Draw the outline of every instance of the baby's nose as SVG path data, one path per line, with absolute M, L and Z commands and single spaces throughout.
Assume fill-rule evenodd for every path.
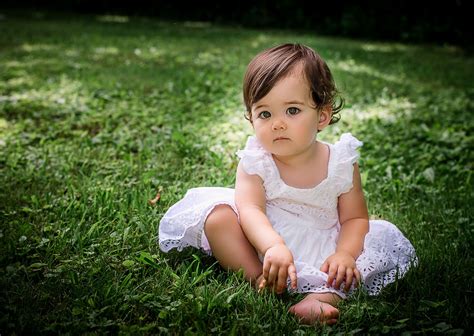
M 274 131 L 275 130 L 279 130 L 286 129 L 286 123 L 282 120 L 278 118 L 278 119 L 275 120 L 272 125 Z

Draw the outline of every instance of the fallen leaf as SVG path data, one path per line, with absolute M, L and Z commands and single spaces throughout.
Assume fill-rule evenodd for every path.
M 155 198 L 148 200 L 148 202 L 151 206 L 155 206 L 156 204 L 159 200 L 161 196 L 162 195 L 158 192 L 155 197 Z

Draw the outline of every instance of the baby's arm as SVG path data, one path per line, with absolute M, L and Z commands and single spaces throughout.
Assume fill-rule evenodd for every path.
M 265 193 L 262 181 L 259 176 L 247 174 L 239 164 L 237 171 L 235 199 L 236 205 L 238 209 L 242 228 L 247 238 L 260 255 L 264 255 L 263 270 L 263 275 L 264 279 L 259 288 L 267 286 L 273 287 L 280 294 L 286 287 L 288 275 L 290 277 L 293 288 L 296 288 L 296 271 L 291 251 L 288 249 L 280 235 L 274 230 L 265 213 L 266 203 Z
M 336 252 L 328 258 L 322 266 L 321 271 L 328 273 L 328 285 L 331 286 L 335 280 L 334 288 L 338 288 L 345 279 L 345 291 L 349 290 L 354 277 L 360 282 L 360 274 L 356 267 L 355 262 L 363 250 L 365 235 L 369 232 L 368 213 L 363 193 L 358 165 L 354 163 L 353 182 L 353 188 L 348 192 L 340 195 L 338 202 L 339 219 L 341 226 Z

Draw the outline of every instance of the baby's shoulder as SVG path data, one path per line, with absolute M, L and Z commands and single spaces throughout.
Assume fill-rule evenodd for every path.
M 364 144 L 363 143 L 363 142 L 358 139 L 350 133 L 345 133 L 340 136 L 339 140 L 334 143 L 334 146 L 338 148 L 348 149 L 352 149 L 355 150 Z
M 271 173 L 272 169 L 271 158 L 271 154 L 266 151 L 258 141 L 255 136 L 250 136 L 247 140 L 245 147 L 241 150 L 237 150 L 236 154 L 240 159 L 240 165 L 247 174 L 252 175 L 259 175 L 264 181 Z
M 345 133 L 340 136 L 339 140 L 334 143 L 329 145 L 331 151 L 331 155 L 334 155 L 333 159 L 340 162 L 351 161 L 354 163 L 359 157 L 358 148 L 364 144 L 350 133 Z

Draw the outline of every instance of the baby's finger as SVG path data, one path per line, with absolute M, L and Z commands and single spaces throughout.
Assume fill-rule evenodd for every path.
M 286 286 L 287 282 L 288 275 L 287 271 L 288 270 L 283 267 L 281 267 L 278 273 L 278 277 L 276 285 L 276 292 L 279 294 L 281 294 L 284 290 Z
M 269 275 L 269 273 L 271 265 L 267 260 L 264 260 L 263 269 L 263 277 L 264 279 L 268 279 Z
M 328 287 L 332 287 L 332 286 L 337 274 L 337 265 L 335 264 L 329 266 L 329 270 L 327 284 Z
M 288 273 L 290 278 L 291 286 L 294 289 L 298 288 L 297 287 L 297 274 L 296 269 L 294 264 L 291 264 L 288 268 Z
M 320 270 L 321 271 L 325 273 L 328 273 L 329 267 L 329 265 L 327 261 L 325 261 L 321 267 Z
M 340 289 L 340 287 L 343 281 L 346 274 L 346 270 L 345 266 L 341 265 L 340 265 L 337 271 L 337 274 L 335 286 L 336 289 Z
M 360 282 L 361 282 L 361 275 L 358 269 L 356 269 L 358 268 L 354 269 L 354 273 L 356 280 L 355 288 L 356 287 L 358 287 Z
M 269 286 L 274 286 L 275 283 L 277 279 L 278 275 L 278 267 L 274 265 L 272 265 L 268 273 L 267 284 Z
M 266 279 L 263 278 L 259 285 L 258 292 L 260 292 L 265 288 L 267 283 L 266 284 Z
M 350 290 L 354 277 L 353 279 L 353 271 L 351 268 L 347 268 L 346 271 L 344 291 L 347 292 Z

